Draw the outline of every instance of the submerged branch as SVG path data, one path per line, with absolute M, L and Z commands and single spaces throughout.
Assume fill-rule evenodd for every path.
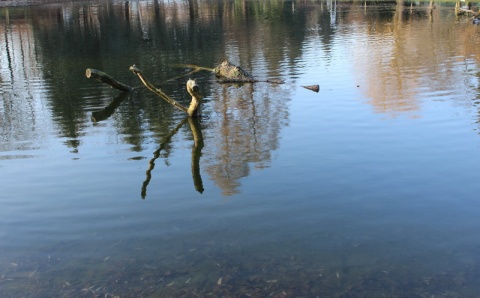
M 167 82 L 170 81 L 176 80 L 181 78 L 189 76 L 198 72 L 203 71 L 213 72 L 216 70 L 213 68 L 209 68 L 191 64 L 174 64 L 173 67 L 194 69 L 186 73 L 173 78 L 167 80 Z
M 196 65 L 192 64 L 176 64 L 172 66 L 176 67 L 189 68 L 195 69 L 193 70 L 196 72 L 198 72 L 203 70 L 205 71 L 214 72 L 215 70 L 214 68 L 210 68 Z

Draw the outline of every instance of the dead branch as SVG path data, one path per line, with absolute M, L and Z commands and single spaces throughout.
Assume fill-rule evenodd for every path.
M 120 82 L 119 82 L 109 75 L 99 70 L 88 68 L 86 70 L 86 77 L 94 79 L 100 82 L 108 84 L 112 87 L 118 89 L 122 91 L 129 91 L 133 90 L 133 88 L 127 85 Z
M 140 69 L 138 68 L 134 65 L 131 65 L 129 69 L 136 75 L 137 75 L 142 82 L 148 89 L 156 94 L 171 104 L 175 107 L 183 111 L 188 113 L 188 108 L 185 107 L 165 94 L 161 89 L 157 88 L 150 83 L 144 76 Z
M 196 80 L 189 79 L 186 84 L 187 90 L 192 97 L 190 105 L 187 111 L 188 115 L 191 116 L 197 116 L 197 112 L 202 102 L 203 97 L 200 91 L 200 88 L 197 83 Z

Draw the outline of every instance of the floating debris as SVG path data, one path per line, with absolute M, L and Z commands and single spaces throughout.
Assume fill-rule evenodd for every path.
M 301 86 L 304 88 L 312 91 L 318 93 L 320 89 L 319 85 L 308 85 L 306 86 Z
M 223 284 L 222 283 L 223 278 L 221 277 L 220 277 L 217 282 L 217 286 L 218 284 L 219 286 Z

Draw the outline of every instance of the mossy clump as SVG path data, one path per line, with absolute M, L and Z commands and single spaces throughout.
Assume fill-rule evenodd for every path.
M 241 67 L 234 65 L 227 61 L 224 61 L 214 69 L 214 72 L 217 77 L 218 78 L 223 81 L 242 82 L 255 82 L 254 77 L 246 71 L 241 68 Z

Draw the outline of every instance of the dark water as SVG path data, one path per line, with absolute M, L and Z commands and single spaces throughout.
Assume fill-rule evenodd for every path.
M 0 297 L 249 297 L 476 297 L 480 292 L 479 192 L 480 140 L 478 129 L 480 27 L 473 25 L 469 17 L 456 17 L 453 3 L 440 3 L 431 11 L 427 4 L 393 3 L 310 1 L 89 1 L 0 8 Z M 285 84 L 220 85 L 209 71 L 195 73 L 204 95 L 201 118 L 188 121 L 184 114 L 144 88 L 128 67 L 135 63 L 155 85 L 185 106 L 190 100 L 184 86 L 188 76 L 170 80 L 191 70 L 177 64 L 194 64 L 212 68 L 226 59 L 252 73 L 258 79 L 284 79 Z M 87 68 L 101 69 L 125 84 L 141 87 L 126 94 L 84 76 Z M 319 94 L 300 86 L 320 84 Z

